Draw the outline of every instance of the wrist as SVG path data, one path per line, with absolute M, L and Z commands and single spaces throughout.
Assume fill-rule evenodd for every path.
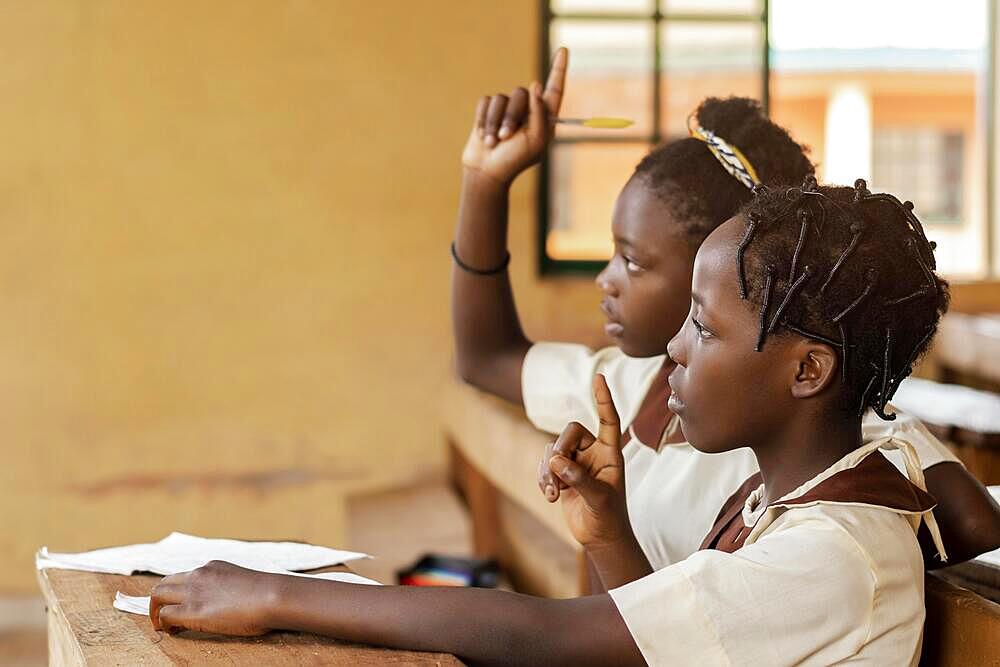
M 632 531 L 629 530 L 623 534 L 610 538 L 598 540 L 583 545 L 588 555 L 595 563 L 602 562 L 615 562 L 641 552 L 641 548 Z
M 507 178 L 499 177 L 476 167 L 463 166 L 463 188 L 476 192 L 489 193 L 505 195 L 508 193 L 514 178 Z
M 295 586 L 302 578 L 289 575 L 267 574 L 260 584 L 260 590 L 259 607 L 256 614 L 261 625 L 269 629 L 293 630 L 293 622 L 289 612 L 296 597 L 295 592 Z
M 651 574 L 653 571 L 649 561 L 634 536 L 631 533 L 628 537 L 614 543 L 603 544 L 592 549 L 587 549 L 587 555 L 606 591 L 617 588 Z

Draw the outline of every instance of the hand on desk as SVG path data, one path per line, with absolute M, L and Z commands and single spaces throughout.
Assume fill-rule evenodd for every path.
M 174 634 L 187 630 L 238 636 L 255 636 L 264 634 L 271 629 L 264 624 L 265 613 L 277 593 L 275 580 L 278 575 L 250 570 L 222 561 L 213 561 L 195 570 L 166 577 L 155 586 L 151 594 L 150 617 L 154 628 Z

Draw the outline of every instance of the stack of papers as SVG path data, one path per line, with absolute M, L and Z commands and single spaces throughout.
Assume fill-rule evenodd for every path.
M 149 616 L 150 596 L 131 596 L 125 595 L 118 591 L 113 604 L 114 608 L 124 612 L 140 615 Z M 377 582 L 352 573 L 339 572 L 315 574 L 305 574 L 285 572 L 286 575 L 313 578 L 350 583 L 372 585 L 381 585 Z
M 272 572 L 307 570 L 337 565 L 369 557 L 365 554 L 294 542 L 250 542 L 226 539 L 208 539 L 175 532 L 158 542 L 109 548 L 79 553 L 50 553 L 45 546 L 36 555 L 37 569 L 56 568 L 125 575 L 143 572 L 166 575 L 193 570 L 213 560 L 225 561 L 250 569 Z
M 303 574 L 295 571 L 323 568 L 369 557 L 365 554 L 294 542 L 253 542 L 225 539 L 208 539 L 175 532 L 158 542 L 114 547 L 79 553 L 52 553 L 44 546 L 36 555 L 37 569 L 55 568 L 124 575 L 146 572 L 161 575 L 171 575 L 196 569 L 214 560 L 225 561 L 252 570 L 292 576 L 306 577 L 361 584 L 378 585 L 375 581 L 350 573 L 338 572 L 315 574 Z M 131 613 L 148 615 L 150 598 L 123 595 L 119 590 L 112 605 L 117 609 Z

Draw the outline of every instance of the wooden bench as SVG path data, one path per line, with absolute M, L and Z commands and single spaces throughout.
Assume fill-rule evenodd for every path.
M 973 389 L 959 385 L 942 383 L 916 378 L 909 378 L 902 383 L 892 401 L 893 405 L 924 422 L 940 439 L 951 447 L 973 475 L 986 485 L 1000 484 L 1000 395 L 987 391 Z

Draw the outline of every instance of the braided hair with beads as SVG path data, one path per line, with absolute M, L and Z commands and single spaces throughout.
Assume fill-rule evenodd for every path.
M 761 350 L 769 336 L 793 333 L 831 345 L 839 354 L 843 408 L 860 414 L 869 408 L 886 421 L 896 417 L 886 412 L 886 405 L 931 340 L 949 301 L 948 283 L 935 274 L 934 243 L 928 240 L 910 202 L 902 202 L 891 194 L 871 194 L 864 179 L 856 180 L 854 188 L 819 186 L 811 175 L 800 187 L 771 188 L 755 186 L 752 201 L 742 210 L 747 230 L 736 249 L 740 297 L 759 305 L 759 331 L 756 349 Z

